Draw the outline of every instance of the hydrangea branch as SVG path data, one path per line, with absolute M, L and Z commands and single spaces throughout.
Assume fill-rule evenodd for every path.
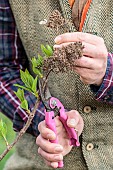
M 3 137 L 7 147 L 5 151 L 0 155 L 0 162 L 5 156 L 15 145 L 24 134 L 29 127 L 35 115 L 35 113 L 38 107 L 40 99 L 39 94 L 39 90 L 37 90 L 37 86 L 38 78 L 43 78 L 42 69 L 44 58 L 40 55 L 38 53 L 38 59 L 34 58 L 32 58 L 31 63 L 32 61 L 33 70 L 36 75 L 38 75 L 34 79 L 27 69 L 26 68 L 25 72 L 21 70 L 20 71 L 20 75 L 22 82 L 23 80 L 24 85 L 15 84 L 18 88 L 17 92 L 14 92 L 17 97 L 19 98 L 20 102 L 21 102 L 20 107 L 24 109 L 28 115 L 28 119 L 24 127 L 22 128 L 13 142 L 14 143 L 8 144 L 6 137 L 6 127 L 5 123 L 1 120 L 0 124 L 1 126 L 0 130 L 2 137 Z M 26 90 L 33 94 L 37 99 L 33 110 L 31 113 L 30 111 L 27 100 L 25 98 L 24 94 L 24 90 Z M 42 52 L 43 52 L 46 58 L 52 55 L 53 50 L 52 49 L 48 44 L 46 47 L 43 45 L 41 45 Z M 47 75 L 44 79 L 42 86 L 43 90 L 45 88 L 47 81 L 48 80 L 46 80 L 48 76 Z

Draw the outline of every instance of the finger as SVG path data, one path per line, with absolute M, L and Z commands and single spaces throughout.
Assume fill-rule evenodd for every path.
M 60 44 L 70 42 L 84 42 L 89 43 L 95 45 L 97 45 L 98 42 L 99 44 L 104 43 L 104 40 L 102 38 L 95 35 L 90 34 L 88 33 L 78 32 L 74 32 L 72 33 L 67 33 L 60 35 L 55 38 L 55 42 L 56 44 Z
M 96 68 L 95 70 L 88 68 L 81 67 L 83 68 L 79 67 L 76 66 L 74 69 L 74 72 L 75 70 L 77 74 L 81 76 L 81 77 L 85 79 L 90 79 L 88 80 L 92 79 L 95 75 L 101 74 L 101 70 L 100 73 Z M 98 68 L 98 67 L 97 66 L 97 68 Z
M 68 117 L 67 121 L 67 125 L 70 127 L 71 127 L 75 128 L 79 121 L 79 117 L 80 117 L 79 113 L 75 110 L 70 110 L 72 111 L 67 112 Z
M 55 118 L 55 122 L 57 133 L 57 135 L 60 131 L 61 133 L 61 129 L 63 132 L 63 125 L 61 121 L 59 120 L 59 116 L 58 116 L 56 117 Z
M 40 148 L 39 147 L 38 152 L 45 160 L 52 162 L 58 162 L 63 160 L 63 158 L 62 154 L 51 154 L 46 152 Z
M 83 55 L 95 58 L 106 58 L 108 53 L 106 48 L 105 45 L 101 46 L 100 47 L 100 42 L 96 42 L 98 43 L 94 45 L 95 44 L 91 44 L 86 42 L 82 42 L 83 47 L 84 45 L 83 51 Z
M 80 77 L 81 81 L 85 84 L 91 84 L 95 83 L 95 77 L 97 77 L 99 73 L 94 72 L 96 73 L 93 72 L 95 71 L 87 68 L 75 67 L 74 69 L 79 76 L 80 74 Z
M 89 43 L 83 42 L 82 41 L 83 48 L 84 46 L 83 51 L 83 55 L 89 57 L 96 58 L 104 55 L 103 54 L 102 48 L 98 49 L 96 48 L 99 48 L 95 45 Z M 70 45 L 68 44 L 72 44 L 75 42 L 67 42 L 69 43 L 56 44 L 54 45 L 54 49 L 59 48 L 60 48 Z
M 75 130 L 77 130 L 78 136 L 80 136 L 83 130 L 84 124 L 82 117 L 80 115 L 79 120 L 79 121 L 77 125 L 75 126 Z
M 52 47 L 55 48 L 53 49 L 60 48 L 64 47 L 72 43 L 73 44 L 75 42 L 66 42 L 68 43 L 56 44 Z
M 54 153 L 52 154 L 57 153 L 61 153 L 63 150 L 63 148 L 60 144 L 52 143 L 50 141 L 43 138 L 41 137 L 43 136 L 39 135 L 36 140 L 36 144 L 43 150 L 46 152 L 50 153 Z
M 57 128 L 62 127 L 63 127 L 63 126 L 60 120 L 59 121 L 59 116 L 57 116 L 53 119 L 55 119 L 55 124 Z
M 62 137 L 66 139 L 67 139 L 67 135 L 66 130 L 63 125 L 60 119 L 59 120 L 59 116 L 57 116 L 56 118 L 55 116 L 55 121 L 57 134 L 58 137 L 61 133 L 62 131 Z
M 98 53 L 97 46 L 96 45 L 85 42 L 82 42 L 83 47 L 84 45 L 83 51 L 83 55 L 84 55 L 88 56 L 93 57 L 93 58 L 98 56 L 98 55 L 97 51 Z
M 91 58 L 85 56 L 81 57 L 82 58 L 76 60 L 75 62 L 76 66 L 75 65 L 74 69 L 76 72 L 77 73 L 84 78 L 91 78 L 92 80 L 93 75 L 95 75 L 99 74 L 98 76 L 103 74 L 103 73 L 105 74 L 106 69 L 107 65 L 107 61 L 95 58 L 96 59 L 92 58 Z
M 45 162 L 49 167 L 56 168 L 58 167 L 58 162 L 50 162 L 46 160 L 45 161 Z
M 100 86 L 102 84 L 103 81 L 103 77 L 99 77 L 99 79 L 97 79 L 95 77 L 98 77 L 98 75 L 95 75 L 94 78 L 91 79 L 92 78 L 88 79 L 88 78 L 84 78 L 80 76 L 80 79 L 83 83 L 87 85 L 95 84 L 96 86 Z M 95 79 L 96 79 L 96 80 Z
M 55 140 L 56 138 L 56 136 L 54 132 L 48 128 L 47 127 L 45 123 L 45 121 L 42 121 L 40 124 L 39 122 L 38 129 L 40 133 L 43 138 L 51 140 Z
M 88 79 L 84 78 L 80 76 L 80 79 L 84 84 L 88 85 L 89 84 L 93 84 L 91 83 L 93 82 Z
M 97 68 L 98 63 L 96 62 L 97 60 L 96 59 L 85 56 L 83 56 L 79 59 L 76 59 L 75 62 L 77 68 L 79 69 L 84 68 L 95 70 L 93 69 Z M 77 70 L 76 67 L 75 69 Z M 80 68 L 80 67 L 81 67 L 82 68 Z
M 94 53 L 98 50 L 96 50 L 96 46 L 85 42 L 82 42 L 83 48 L 84 46 L 83 51 L 83 55 L 92 56 L 94 57 Z M 54 45 L 54 49 L 59 48 L 65 47 L 69 45 L 70 44 L 76 43 L 74 42 L 67 42 L 69 43 L 56 44 Z
M 71 110 L 73 111 L 68 112 L 68 116 L 67 125 L 70 127 L 72 127 L 76 129 L 79 136 L 81 134 L 83 130 L 84 124 L 83 120 L 81 116 L 76 110 Z

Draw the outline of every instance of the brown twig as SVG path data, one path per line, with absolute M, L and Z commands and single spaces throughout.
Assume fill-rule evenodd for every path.
M 41 89 L 42 87 L 42 92 L 45 93 L 46 88 L 49 75 L 51 72 L 52 71 L 54 70 L 52 69 L 48 69 L 48 71 L 43 79 L 43 83 Z

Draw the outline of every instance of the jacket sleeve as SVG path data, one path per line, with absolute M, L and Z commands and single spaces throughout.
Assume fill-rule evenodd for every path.
M 106 72 L 102 83 L 101 86 L 97 86 L 93 85 L 90 86 L 93 93 L 94 93 L 95 97 L 96 100 L 104 102 L 111 104 L 113 104 L 113 55 L 112 53 L 108 53 L 107 66 Z
M 13 91 L 15 91 L 17 90 L 15 86 L 14 85 L 15 83 L 22 84 L 21 80 L 20 79 L 19 72 L 18 68 L 15 67 L 5 68 L 5 70 L 0 67 L 0 111 L 12 120 L 13 124 L 13 127 L 15 131 L 20 131 L 25 124 L 28 118 L 28 114 L 20 107 L 20 103 L 16 96 L 15 95 Z M 37 136 L 39 134 L 38 130 L 38 126 L 39 122 L 40 122 L 44 119 L 44 115 L 43 113 L 44 107 L 41 101 L 32 122 L 30 126 L 27 131 L 27 132 L 32 134 L 33 135 Z M 32 111 L 33 108 L 35 103 L 36 99 L 33 95 L 28 92 L 25 92 L 25 95 L 27 100 L 29 104 L 29 109 Z

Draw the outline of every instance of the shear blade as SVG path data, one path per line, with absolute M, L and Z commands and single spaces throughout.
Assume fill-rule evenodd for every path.
M 47 88 L 47 84 L 45 87 L 43 87 L 44 81 L 43 79 L 39 79 L 39 90 L 41 99 L 45 107 L 49 110 L 51 110 L 49 104 L 49 99 L 53 96 L 51 96 L 48 86 Z

